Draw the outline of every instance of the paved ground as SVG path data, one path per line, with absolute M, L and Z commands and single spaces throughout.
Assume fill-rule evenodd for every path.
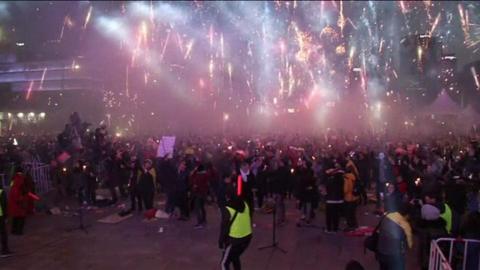
M 97 211 L 91 211 L 86 214 L 86 223 L 91 225 L 87 234 L 81 231 L 68 232 L 67 229 L 75 227 L 78 219 L 74 217 L 56 216 L 37 214 L 27 220 L 26 235 L 21 237 L 10 236 L 11 248 L 16 252 L 16 256 L 6 259 L 0 259 L 0 269 L 83 269 L 154 269 L 158 270 L 177 269 L 219 269 L 221 251 L 216 247 L 219 227 L 219 212 L 214 206 L 208 206 L 208 226 L 201 230 L 193 230 L 194 219 L 186 222 L 163 219 L 145 222 L 142 215 L 137 214 L 125 221 L 115 225 L 98 223 L 96 220 L 119 210 L 115 208 L 108 208 Z M 242 258 L 243 269 L 263 269 L 280 270 L 287 269 L 304 270 L 318 269 L 341 270 L 349 260 L 354 259 L 362 263 L 366 269 L 378 269 L 372 253 L 363 254 L 363 238 L 346 237 L 342 234 L 330 235 L 323 233 L 324 214 L 319 212 L 315 223 L 319 225 L 319 228 L 297 228 L 295 224 L 299 214 L 289 202 L 287 215 L 289 222 L 278 230 L 278 237 L 281 247 L 287 250 L 287 254 L 271 250 L 259 251 L 257 247 L 271 243 L 271 215 L 256 214 L 255 221 L 257 225 L 252 243 Z M 363 216 L 365 208 L 359 210 L 360 225 L 374 225 L 378 219 L 373 215 Z M 158 231 L 160 227 L 164 228 L 163 234 Z M 409 266 L 415 263 L 409 261 Z

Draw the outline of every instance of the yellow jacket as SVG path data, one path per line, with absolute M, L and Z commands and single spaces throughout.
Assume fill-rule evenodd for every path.
M 358 200 L 358 196 L 353 195 L 354 187 L 356 179 L 355 175 L 352 173 L 346 173 L 344 176 L 344 201 L 349 202 L 353 202 Z
M 388 218 L 400 226 L 404 231 L 407 239 L 409 249 L 410 248 L 412 248 L 413 244 L 412 230 L 410 225 L 406 218 L 399 213 L 398 212 L 394 212 L 392 213 L 388 213 L 386 217 L 387 218 Z

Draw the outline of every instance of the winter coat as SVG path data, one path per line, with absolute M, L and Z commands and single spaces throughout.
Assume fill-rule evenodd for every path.
M 344 200 L 347 202 L 354 202 L 358 200 L 358 196 L 353 195 L 355 183 L 357 180 L 354 174 L 352 173 L 346 173 L 344 176 Z
M 26 217 L 28 210 L 28 199 L 29 201 L 28 195 L 25 189 L 25 175 L 21 173 L 18 173 L 12 178 L 13 184 L 8 194 L 8 210 L 9 216 L 14 217 Z
M 401 214 L 397 212 L 392 212 L 394 213 L 389 213 L 383 218 L 379 227 L 378 234 L 379 232 L 378 244 L 377 251 L 382 255 L 388 255 L 392 256 L 399 255 L 403 255 L 407 252 L 407 248 L 411 248 L 413 245 L 412 230 L 408 222 Z
M 329 203 L 343 203 L 344 199 L 344 182 L 343 171 L 337 171 L 332 174 L 327 178 L 326 183 L 326 202 Z
M 207 196 L 209 189 L 209 174 L 205 171 L 197 171 L 193 173 L 193 174 L 190 178 L 191 189 L 193 194 L 196 196 L 200 196 L 202 197 Z
M 142 171 L 138 174 L 137 191 L 141 192 L 141 194 L 153 194 L 155 191 L 155 169 L 151 169 L 147 172 Z

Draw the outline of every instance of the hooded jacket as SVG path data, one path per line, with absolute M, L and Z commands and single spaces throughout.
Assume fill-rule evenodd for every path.
M 407 248 L 411 248 L 413 244 L 412 230 L 410 225 L 406 219 L 398 212 L 392 212 L 387 214 L 381 222 L 379 229 L 378 249 L 378 253 L 385 255 L 395 256 L 396 255 L 403 255 L 407 252 Z
M 21 173 L 17 173 L 12 180 L 13 183 L 10 190 L 8 194 L 8 210 L 9 216 L 14 217 L 26 217 L 27 213 L 28 203 L 28 196 L 25 189 L 25 175 Z
M 329 203 L 343 203 L 344 199 L 344 178 L 343 176 L 344 172 L 339 170 L 337 170 L 330 174 L 326 181 L 326 191 L 327 193 L 326 198 L 326 202 Z

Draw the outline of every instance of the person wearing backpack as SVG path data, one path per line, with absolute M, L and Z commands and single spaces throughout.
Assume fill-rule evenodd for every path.
M 223 250 L 221 265 L 222 269 L 230 269 L 232 263 L 235 270 L 241 270 L 241 264 L 240 257 L 248 247 L 252 238 L 252 225 L 249 204 L 245 201 L 235 194 L 233 187 L 230 187 L 226 192 L 226 197 L 227 201 L 225 207 L 221 208 L 222 217 L 221 222 L 219 242 L 219 248 Z
M 356 189 L 356 184 L 357 180 L 351 166 L 347 166 L 345 175 L 344 176 L 344 211 L 347 223 L 346 231 L 354 231 L 358 226 L 356 215 L 356 209 L 360 194 L 358 189 Z
M 380 266 L 380 270 L 406 270 L 406 262 L 405 258 L 408 248 L 412 248 L 413 244 L 412 231 L 411 227 L 405 216 L 407 211 L 398 203 L 391 203 L 385 202 L 386 210 L 386 214 L 381 220 L 377 230 L 378 234 L 378 239 L 376 245 L 376 257 Z

